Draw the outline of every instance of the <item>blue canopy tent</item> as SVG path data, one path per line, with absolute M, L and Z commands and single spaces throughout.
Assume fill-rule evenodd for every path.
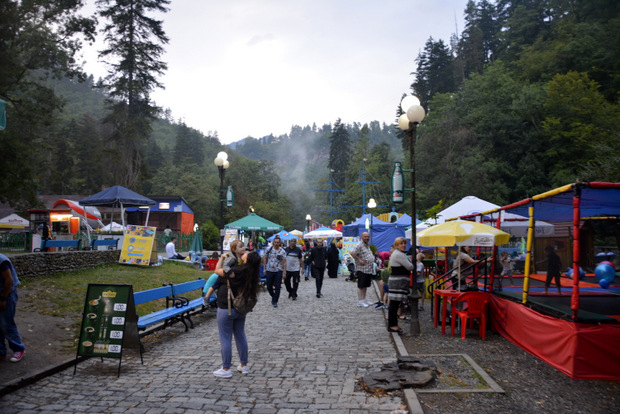
M 346 225 L 342 227 L 343 237 L 360 237 L 363 232 L 368 231 L 366 228 L 366 220 L 368 220 L 369 225 L 372 225 L 371 234 L 371 244 L 375 245 L 378 251 L 389 251 L 394 241 L 398 237 L 404 237 L 406 228 L 395 223 L 388 223 L 369 214 L 365 214 L 350 224 Z
M 286 241 L 293 239 L 299 239 L 299 237 L 287 232 L 283 230 L 271 236 L 266 240 L 270 241 L 274 240 L 276 236 L 279 236 L 281 240 Z
M 149 211 L 147 211 L 145 226 L 147 227 L 150 210 L 150 206 L 156 205 L 155 201 L 151 199 L 119 185 L 116 185 L 108 188 L 100 192 L 78 201 L 81 206 L 103 206 L 121 209 L 121 216 L 123 228 L 126 228 L 124 213 L 126 207 L 138 207 L 145 206 L 149 207 Z M 88 236 L 90 243 L 90 233 L 89 231 Z

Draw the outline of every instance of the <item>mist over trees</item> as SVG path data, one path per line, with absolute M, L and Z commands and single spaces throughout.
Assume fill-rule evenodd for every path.
M 328 225 L 331 193 L 335 218 L 349 221 L 359 216 L 370 197 L 378 201 L 375 215 L 392 210 L 410 213 L 409 195 L 403 205 L 391 205 L 390 182 L 394 160 L 408 168 L 408 141 L 396 126 L 372 122 L 364 124 L 333 119 L 333 124 L 292 126 L 290 132 L 279 136 L 247 137 L 228 146 L 221 145 L 216 132 L 203 133 L 172 117 L 170 110 L 160 110 L 149 97 L 166 67 L 160 56 L 167 39 L 158 21 L 149 16 L 148 8 L 167 9 L 169 1 L 119 0 L 99 1 L 101 24 L 108 24 L 104 54 L 113 64 L 108 78 L 96 80 L 82 72 L 74 59 L 83 42 L 93 42 L 97 19 L 80 17 L 81 0 L 59 2 L 0 0 L 0 98 L 7 101 L 7 130 L 0 131 L 1 163 L 0 201 L 22 209 L 37 207 L 37 194 L 91 194 L 118 183 L 145 194 L 182 196 L 189 202 L 201 227 L 216 233 L 219 222 L 219 179 L 213 160 L 219 151 L 228 151 L 231 165 L 224 184 L 234 186 L 234 206 L 225 210 L 226 222 L 246 215 L 251 205 L 257 213 L 288 228 L 304 228 L 306 214 Z M 437 39 L 430 33 L 422 51 L 411 57 L 412 85 L 402 85 L 420 98 L 428 115 L 419 127 L 415 146 L 417 207 L 421 215 L 441 201 L 445 207 L 469 194 L 502 205 L 578 180 L 618 181 L 620 177 L 620 113 L 617 101 L 620 84 L 620 4 L 614 0 L 483 0 L 466 4 L 464 29 L 447 40 Z M 125 36 L 115 32 L 145 23 L 141 59 L 123 55 Z M 395 119 L 402 96 L 394 96 Z

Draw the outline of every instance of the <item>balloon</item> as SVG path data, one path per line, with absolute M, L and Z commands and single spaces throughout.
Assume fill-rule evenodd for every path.
M 599 281 L 600 287 L 604 289 L 608 289 L 610 285 L 610 282 L 606 279 L 602 279 Z
M 615 266 L 612 262 L 608 261 L 603 261 L 598 264 L 607 264 L 611 266 L 615 269 Z
M 595 275 L 599 282 L 604 279 L 608 281 L 609 282 L 613 281 L 615 274 L 614 268 L 611 265 L 607 264 L 600 264 L 596 266 L 595 271 Z

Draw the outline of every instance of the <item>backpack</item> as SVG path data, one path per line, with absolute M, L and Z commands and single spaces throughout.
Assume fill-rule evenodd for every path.
M 234 296 L 230 287 L 229 279 L 227 279 L 228 295 L 228 311 L 231 316 L 231 301 L 232 303 L 232 307 L 238 312 L 242 314 L 246 314 L 252 311 L 255 306 L 257 302 L 257 297 L 251 298 L 253 297 L 246 296 L 241 293 L 238 294 L 237 297 Z
M 304 263 L 311 263 L 311 256 L 309 251 L 308 251 L 304 253 L 303 260 Z

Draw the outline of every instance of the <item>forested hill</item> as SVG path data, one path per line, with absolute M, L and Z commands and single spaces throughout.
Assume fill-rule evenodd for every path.
M 8 129 L 0 132 L 1 159 L 0 201 L 21 209 L 36 206 L 36 194 L 91 194 L 108 185 L 123 184 L 145 194 L 183 195 L 196 213 L 197 222 L 217 234 L 220 200 L 218 170 L 212 162 L 219 151 L 228 150 L 231 166 L 226 172 L 224 185 L 234 187 L 234 207 L 225 210 L 223 219 L 243 217 L 251 206 L 261 215 L 288 228 L 304 227 L 306 214 L 328 224 L 331 210 L 336 212 L 332 217 L 350 221 L 361 214 L 361 204 L 372 197 L 378 202 L 377 215 L 391 209 L 410 213 L 409 201 L 393 207 L 389 194 L 393 162 L 409 160 L 406 137 L 391 125 L 343 123 L 338 119 L 324 126 L 295 126 L 284 136 L 250 137 L 227 147 L 218 140 L 217 133 L 204 133 L 173 119 L 168 111 L 160 113 L 148 96 L 167 64 L 160 60 L 168 38 L 159 29 L 137 40 L 154 53 L 131 53 L 130 33 L 106 38 L 110 52 L 129 59 L 148 55 L 157 65 L 133 66 L 146 68 L 147 88 L 134 84 L 131 93 L 120 75 L 124 67 L 111 67 L 102 89 L 91 90 L 97 81 L 89 77 L 81 84 L 73 80 L 49 81 L 44 74 L 72 77 L 81 74 L 74 58 L 78 42 L 69 41 L 80 35 L 92 41 L 97 34 L 91 17 L 78 18 L 79 2 L 62 2 L 50 9 L 46 3 L 9 0 L 0 3 L 0 15 L 6 23 L 0 35 L 0 98 L 7 102 Z M 470 0 L 464 12 L 465 28 L 448 39 L 437 39 L 429 32 L 424 49 L 411 59 L 412 84 L 402 86 L 419 97 L 427 115 L 418 128 L 415 147 L 417 210 L 422 214 L 442 200 L 445 206 L 471 194 L 501 205 L 578 180 L 620 181 L 620 2 L 616 0 Z M 103 20 L 112 13 L 130 20 L 139 17 L 111 4 L 100 3 Z M 137 0 L 147 9 L 161 7 L 169 2 Z M 401 114 L 399 103 L 402 96 L 394 96 L 394 120 Z M 107 30 L 122 29 L 123 25 L 107 25 Z

